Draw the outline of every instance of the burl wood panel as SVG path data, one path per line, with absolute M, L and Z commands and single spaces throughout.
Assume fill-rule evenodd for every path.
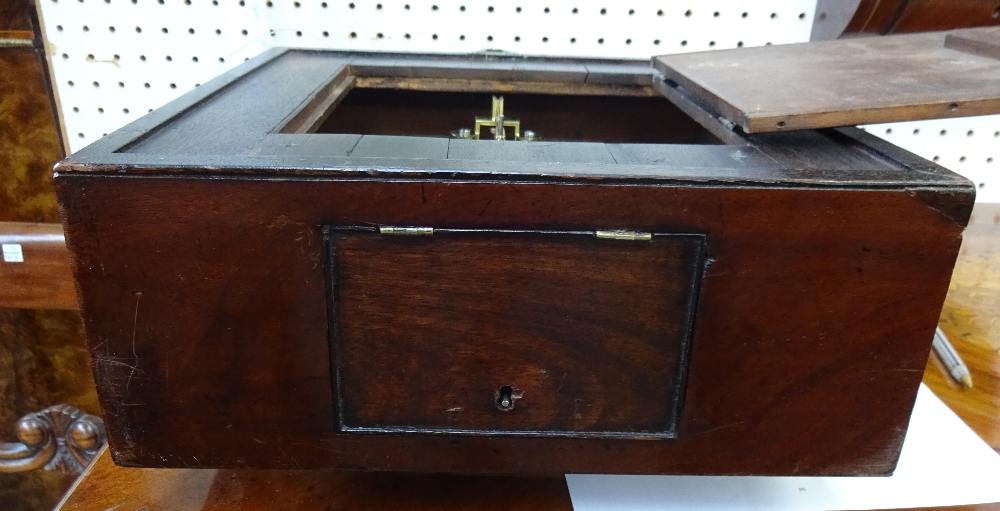
M 34 38 L 34 29 L 32 21 L 34 6 L 30 0 L 0 0 L 0 39 L 8 38 L 11 39 L 25 39 L 30 40 Z
M 781 131 L 934 118 L 955 117 L 995 113 L 1000 110 L 1000 60 L 945 47 L 945 31 L 880 38 L 862 38 L 655 57 L 654 64 L 664 75 L 690 91 L 699 103 L 742 127 L 748 133 Z M 1000 46 L 1000 32 L 989 28 L 965 29 L 956 33 L 980 31 Z
M 64 156 L 57 123 L 49 94 L 43 53 L 33 48 L 0 48 L 0 221 L 43 222 L 58 222 L 59 218 L 51 182 L 52 166 Z
M 334 307 L 331 311 L 341 426 L 346 431 L 397 431 L 619 437 L 673 437 L 698 271 L 703 236 L 657 235 L 650 241 L 596 240 L 592 233 L 502 232 L 435 232 L 433 236 L 387 236 L 368 231 L 330 230 Z M 505 385 L 518 395 L 510 409 L 500 409 L 497 402 Z

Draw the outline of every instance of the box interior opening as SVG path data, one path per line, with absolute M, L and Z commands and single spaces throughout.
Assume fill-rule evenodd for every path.
M 545 94 L 500 92 L 451 92 L 374 88 L 354 88 L 348 92 L 316 129 L 315 133 L 412 136 L 419 137 L 449 137 L 462 128 L 473 130 L 476 118 L 491 118 L 492 96 L 504 97 L 504 118 L 519 120 L 521 132 L 533 131 L 539 141 L 670 144 L 721 144 L 721 142 L 664 97 L 653 97 Z M 482 128 L 481 139 L 493 139 L 489 128 Z M 513 130 L 507 128 L 507 138 L 513 139 Z

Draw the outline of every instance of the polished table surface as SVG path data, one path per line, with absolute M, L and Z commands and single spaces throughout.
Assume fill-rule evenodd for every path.
M 127 511 L 268 510 L 280 511 L 315 510 L 541 510 L 556 511 L 573 509 L 563 476 L 533 478 L 308 471 L 265 471 L 121 468 L 114 465 L 107 452 L 103 452 L 61 503 L 59 510 Z M 939 324 L 970 368 L 975 388 L 963 389 L 946 374 L 935 354 L 929 358 L 923 381 L 975 431 L 995 449 L 1000 450 L 1000 205 L 978 205 L 966 234 Z M 1000 503 L 935 509 L 1000 511 Z
M 975 208 L 970 225 L 964 233 L 962 246 L 939 324 L 970 369 L 974 385 L 972 389 L 964 389 L 948 376 L 936 355 L 930 356 L 924 375 L 924 382 L 979 435 L 995 449 L 1000 450 L 1000 204 L 980 204 Z

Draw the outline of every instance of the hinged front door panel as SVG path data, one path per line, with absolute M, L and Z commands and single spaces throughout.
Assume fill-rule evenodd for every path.
M 636 437 L 674 437 L 704 236 L 606 231 L 592 232 L 476 231 L 383 228 L 379 231 L 329 229 L 333 346 L 341 431 Z

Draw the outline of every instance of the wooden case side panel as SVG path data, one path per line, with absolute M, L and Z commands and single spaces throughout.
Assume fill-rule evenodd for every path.
M 56 181 L 67 228 L 101 400 L 116 461 L 128 465 L 159 466 L 314 468 L 528 473 L 559 472 L 733 474 L 887 474 L 894 468 L 964 228 L 934 202 L 905 190 L 864 190 L 596 185 L 486 182 L 182 179 L 58 175 Z M 322 251 L 322 225 L 428 225 L 445 228 L 586 230 L 594 227 L 706 233 L 706 269 L 701 283 L 683 408 L 675 440 L 468 437 L 404 434 L 350 435 L 337 432 Z M 924 191 L 971 205 L 971 190 L 961 186 Z

